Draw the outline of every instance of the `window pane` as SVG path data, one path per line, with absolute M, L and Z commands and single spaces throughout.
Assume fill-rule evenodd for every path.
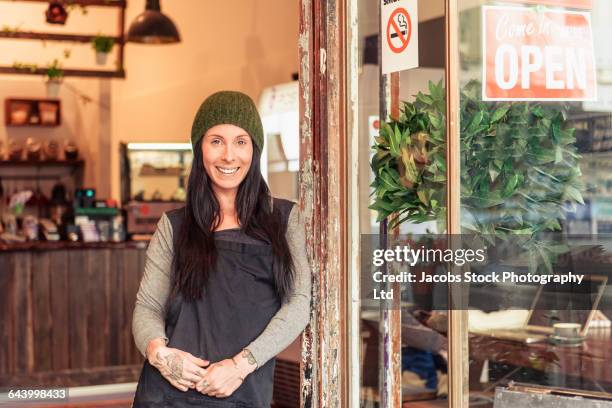
M 612 62 L 609 39 L 612 35 L 609 19 L 612 4 L 606 0 L 491 1 L 460 1 L 460 45 L 461 211 L 462 231 L 490 235 L 489 255 L 496 250 L 498 271 L 514 271 L 513 277 L 488 285 L 470 285 L 470 299 L 482 299 L 491 292 L 501 294 L 469 310 L 470 406 L 492 406 L 496 387 L 507 385 L 512 381 L 547 388 L 560 388 L 579 395 L 585 392 L 612 392 L 612 372 L 608 362 L 612 345 L 609 328 L 612 309 L 607 281 L 611 263 L 612 201 Z M 577 280 L 564 283 L 543 282 L 543 275 L 573 277 Z M 500 257 L 502 244 L 513 243 L 519 252 Z M 522 404 L 527 405 L 530 393 L 518 387 Z M 472 271 L 490 275 L 490 270 Z M 508 407 L 497 401 L 495 406 Z
M 361 406 L 371 407 L 379 405 L 380 355 L 383 345 L 379 337 L 382 306 L 381 287 L 373 278 L 373 273 L 379 269 L 371 263 L 372 248 L 379 246 L 380 217 L 382 206 L 394 213 L 402 211 L 401 205 L 409 201 L 416 205 L 421 202 L 417 192 L 418 186 L 425 186 L 424 169 L 438 159 L 444 167 L 445 151 L 444 142 L 433 143 L 430 133 L 435 130 L 438 138 L 444 141 L 444 0 L 419 1 L 419 68 L 400 72 L 399 84 L 400 117 L 385 120 L 391 128 L 398 126 L 413 149 L 406 148 L 406 153 L 414 162 L 418 175 L 414 183 L 409 182 L 407 172 L 400 157 L 394 157 L 388 166 L 377 161 L 375 155 L 388 148 L 371 146 L 380 144 L 381 126 L 379 115 L 380 67 L 378 61 L 379 1 L 355 0 L 358 8 L 359 66 L 357 74 L 358 82 L 358 129 L 359 137 L 358 170 L 359 192 L 359 226 L 361 238 L 361 267 L 359 271 L 361 292 L 360 324 L 361 328 Z M 433 285 L 402 284 L 395 296 L 401 297 L 401 355 L 399 361 L 402 373 L 401 385 L 403 402 L 422 400 L 437 407 L 447 407 L 447 369 L 446 312 L 432 312 Z M 395 232 L 405 238 L 408 234 L 445 233 L 443 211 L 446 185 L 442 179 L 427 195 L 427 207 L 436 209 L 420 214 L 415 210 L 403 213 L 406 218 L 399 227 L 389 229 L 389 237 Z M 437 99 L 438 111 L 432 113 L 435 129 L 421 102 L 417 102 L 417 94 L 426 99 L 433 97 Z M 426 121 L 420 124 L 410 120 L 406 110 L 417 109 Z M 381 187 L 381 173 L 391 177 L 390 183 L 396 186 L 390 190 Z M 400 197 L 391 207 L 384 203 L 393 200 L 392 196 Z M 389 241 L 388 247 L 392 247 L 400 241 Z M 433 146 L 438 146 L 437 154 L 432 155 Z

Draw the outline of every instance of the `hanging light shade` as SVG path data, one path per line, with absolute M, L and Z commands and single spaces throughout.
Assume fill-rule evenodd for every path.
M 137 16 L 130 26 L 127 35 L 127 42 L 154 44 L 176 43 L 181 41 L 179 33 L 175 25 L 172 20 L 161 12 L 160 0 L 146 0 L 146 10 Z

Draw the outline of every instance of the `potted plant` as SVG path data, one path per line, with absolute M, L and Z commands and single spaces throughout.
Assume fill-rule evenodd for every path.
M 106 36 L 98 35 L 92 41 L 92 46 L 96 52 L 96 63 L 99 65 L 105 65 L 107 60 L 108 55 L 112 50 L 114 46 L 114 39 Z
M 62 70 L 58 60 L 56 58 L 52 63 L 47 66 L 46 78 L 47 96 L 50 97 L 55 98 L 58 96 L 61 83 L 62 83 L 64 75 L 64 71 Z
M 551 261 L 563 248 L 538 238 L 541 233 L 561 230 L 561 222 L 577 203 L 583 204 L 581 192 L 583 186 L 575 145 L 574 129 L 568 128 L 565 110 L 553 105 L 537 102 L 481 102 L 481 84 L 472 80 L 461 91 L 460 109 L 461 183 L 461 227 L 463 233 L 477 234 L 491 241 L 493 245 L 511 236 L 523 238 L 522 247 L 527 253 L 531 271 L 536 271 L 541 264 L 548 272 L 552 269 Z M 445 196 L 446 187 L 445 94 L 442 84 L 429 83 L 429 94 L 418 93 L 414 102 L 405 102 L 400 118 L 384 123 L 373 147 L 376 151 L 371 164 L 375 177 L 373 184 L 374 203 L 370 207 L 378 212 L 378 222 L 395 214 L 390 228 L 405 221 L 420 222 L 434 220 L 439 222 L 438 232 L 443 232 L 446 215 Z

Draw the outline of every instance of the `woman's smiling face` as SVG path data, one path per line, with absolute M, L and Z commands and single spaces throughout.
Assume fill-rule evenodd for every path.
M 253 154 L 253 144 L 251 139 L 245 130 L 234 125 L 226 124 L 221 124 L 210 128 L 203 137 L 202 144 L 203 165 L 212 182 L 214 192 L 231 192 L 236 193 L 240 184 L 246 176 L 251 165 Z

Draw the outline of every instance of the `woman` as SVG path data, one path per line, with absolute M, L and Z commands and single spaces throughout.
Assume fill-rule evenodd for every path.
M 189 180 L 186 207 L 164 214 L 150 243 L 133 319 L 133 332 L 136 344 L 146 358 L 137 389 L 133 407 L 269 407 L 272 397 L 274 356 L 288 346 L 306 326 L 310 312 L 311 273 L 306 258 L 304 232 L 299 218 L 297 206 L 287 200 L 273 199 L 261 174 L 259 162 L 264 141 L 261 119 L 252 100 L 243 93 L 224 91 L 212 95 L 203 102 L 194 119 L 191 137 L 194 156 Z

